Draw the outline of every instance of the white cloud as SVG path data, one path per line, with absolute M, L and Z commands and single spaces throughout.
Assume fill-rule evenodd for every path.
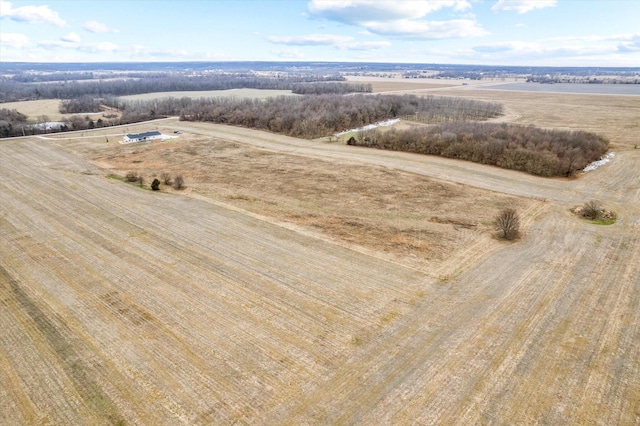
M 533 10 L 546 8 L 549 7 L 555 7 L 557 4 L 557 0 L 499 0 L 492 8 L 493 11 L 515 11 L 520 14 L 524 14 Z
M 31 6 L 31 5 L 14 8 L 11 3 L 3 0 L 0 0 L 0 18 L 4 18 L 6 17 L 17 22 L 24 22 L 34 24 L 46 23 L 61 27 L 67 26 L 66 22 L 60 18 L 57 12 L 53 11 L 46 5 L 40 6 Z
M 372 21 L 390 21 L 404 19 L 418 19 L 443 8 L 452 8 L 457 11 L 463 11 L 472 7 L 467 0 L 440 0 L 436 1 L 412 0 L 385 1 L 381 0 L 312 0 L 307 6 L 313 16 L 355 25 L 359 25 L 363 22 Z
M 437 1 L 413 0 L 384 1 L 378 0 L 313 0 L 307 5 L 312 16 L 335 21 L 350 25 L 363 27 L 370 33 L 401 38 L 418 39 L 435 39 L 483 36 L 489 34 L 474 19 L 467 16 L 447 21 L 431 21 L 424 19 L 430 13 L 449 7 L 459 14 L 471 8 L 470 2 L 466 0 L 441 0 Z
M 373 33 L 390 36 L 419 39 L 436 39 L 484 36 L 488 34 L 475 20 L 427 21 L 399 20 L 401 21 L 383 22 L 372 22 L 367 24 L 368 30 Z
M 119 32 L 119 30 L 110 28 L 110 27 L 103 23 L 96 21 L 88 21 L 84 24 L 83 28 L 88 31 L 94 33 L 100 33 Z
M 79 43 L 81 40 L 79 36 L 75 32 L 71 32 L 71 33 L 61 37 L 61 41 L 66 42 L 75 43 Z
M 632 36 L 627 40 L 621 41 L 617 48 L 618 52 L 625 53 L 640 52 L 640 33 Z
M 0 33 L 0 45 L 10 48 L 15 49 L 23 49 L 31 46 L 31 44 L 28 37 L 26 35 L 17 33 Z

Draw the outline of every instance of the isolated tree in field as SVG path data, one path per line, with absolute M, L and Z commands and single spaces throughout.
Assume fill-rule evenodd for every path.
M 520 227 L 519 217 L 517 213 L 514 209 L 505 209 L 499 213 L 495 220 L 497 228 L 499 229 L 501 237 L 508 240 L 512 240 L 516 239 L 519 235 L 519 225 Z
M 155 191 L 159 190 L 160 181 L 156 178 L 157 179 L 154 179 L 151 185 L 151 189 Z
M 183 188 L 184 186 L 184 180 L 182 176 L 183 175 L 177 175 L 174 180 L 173 187 L 174 189 L 178 190 Z
M 583 207 L 581 213 L 583 217 L 591 220 L 595 220 L 599 218 L 603 209 L 598 201 L 592 200 L 586 202 Z

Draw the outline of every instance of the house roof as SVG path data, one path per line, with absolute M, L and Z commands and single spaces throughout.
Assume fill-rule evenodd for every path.
M 147 138 L 153 136 L 161 136 L 161 133 L 158 131 L 149 131 L 151 132 L 147 132 L 136 134 L 127 134 L 126 136 L 130 139 L 136 139 Z

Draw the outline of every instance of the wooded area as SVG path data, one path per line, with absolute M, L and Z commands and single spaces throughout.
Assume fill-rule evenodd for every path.
M 362 132 L 352 140 L 351 144 L 361 146 L 442 156 L 498 166 L 503 168 L 517 170 L 541 176 L 570 176 L 590 163 L 599 159 L 607 151 L 609 144 L 608 140 L 596 134 L 582 131 L 566 131 L 542 129 L 531 126 L 491 123 L 468 123 L 458 122 L 429 127 L 423 127 L 404 130 L 372 131 Z
M 342 131 L 398 117 L 411 117 L 420 116 L 434 123 L 453 121 L 482 120 L 500 115 L 502 108 L 500 104 L 456 98 L 427 96 L 422 98 L 414 95 L 353 95 L 349 96 L 327 95 L 296 97 L 280 97 L 261 100 L 218 98 L 193 100 L 181 99 L 180 119 L 190 121 L 208 121 L 216 123 L 228 124 L 270 131 L 303 138 L 314 138 L 326 136 Z M 178 109 L 163 110 L 159 107 L 166 104 L 156 103 L 162 114 L 172 115 L 177 113 Z M 137 110 L 144 108 L 144 103 L 126 108 Z

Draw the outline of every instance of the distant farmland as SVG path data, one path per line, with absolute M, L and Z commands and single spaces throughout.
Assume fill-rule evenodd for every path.
M 144 94 L 123 96 L 119 99 L 128 100 L 140 100 L 144 101 L 169 97 L 181 98 L 182 97 L 197 98 L 220 97 L 228 97 L 257 99 L 281 96 L 299 96 L 294 94 L 289 90 L 248 89 L 231 89 L 229 90 L 190 91 L 148 93 Z

